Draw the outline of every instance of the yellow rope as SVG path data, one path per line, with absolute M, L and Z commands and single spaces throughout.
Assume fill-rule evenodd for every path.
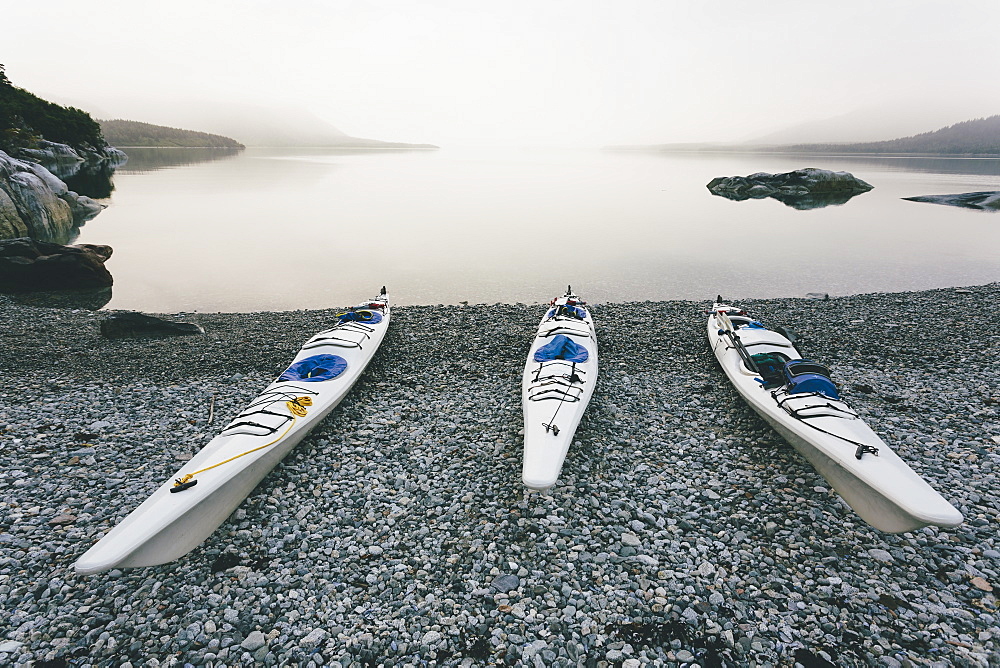
M 292 414 L 298 417 L 304 417 L 307 413 L 306 407 L 311 406 L 313 402 L 310 397 L 305 396 L 303 397 L 299 397 L 294 400 L 286 402 L 286 405 Z
M 175 481 L 175 487 L 182 485 L 190 481 L 194 476 L 235 460 L 241 457 L 266 448 L 280 441 L 291 429 L 294 425 L 298 417 L 304 417 L 307 413 L 306 406 L 311 406 L 313 402 L 310 397 L 304 396 L 286 402 L 286 405 L 294 416 L 285 431 L 277 438 L 270 442 L 239 454 L 225 460 L 199 470 L 185 475 Z

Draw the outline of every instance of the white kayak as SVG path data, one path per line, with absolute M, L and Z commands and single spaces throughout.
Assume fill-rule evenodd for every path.
M 522 380 L 522 401 L 524 421 L 524 453 L 522 475 L 524 484 L 530 489 L 545 490 L 554 485 L 560 473 L 571 442 L 593 393 L 598 374 L 598 347 L 593 321 L 584 301 L 574 295 L 570 286 L 564 296 L 553 300 L 539 327 L 528 354 Z
M 336 325 L 312 337 L 304 344 L 288 368 L 177 473 L 77 560 L 74 566 L 78 573 L 91 574 L 115 568 L 151 566 L 176 560 L 203 542 L 239 505 L 255 487 L 347 394 L 369 363 L 384 338 L 390 321 L 390 303 L 384 288 L 378 297 L 338 315 Z
M 900 533 L 931 525 L 954 527 L 962 522 L 963 515 L 913 471 L 840 397 L 826 367 L 802 358 L 790 339 L 752 319 L 742 309 L 716 302 L 708 318 L 707 333 L 709 342 L 720 364 L 734 386 L 752 408 L 809 461 L 861 518 L 877 529 L 891 533 Z

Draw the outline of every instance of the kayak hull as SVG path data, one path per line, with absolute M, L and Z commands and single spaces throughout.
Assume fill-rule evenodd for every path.
M 911 501 L 931 499 L 932 503 L 903 502 L 897 494 L 891 494 L 869 481 L 858 476 L 852 467 L 846 467 L 839 458 L 831 457 L 822 449 L 763 412 L 755 411 L 823 476 L 859 517 L 878 530 L 888 533 L 904 533 L 928 526 L 955 527 L 963 521 L 962 514 L 929 486 L 911 483 L 914 496 Z
M 762 375 L 748 368 L 731 338 L 722 332 L 727 329 L 725 311 L 733 308 L 717 303 L 708 319 L 707 333 L 710 346 L 731 383 L 751 408 L 803 456 L 863 520 L 878 530 L 889 533 L 901 533 L 932 525 L 947 527 L 957 526 L 963 519 L 962 514 L 920 477 L 855 413 L 841 400 L 819 395 L 787 393 L 787 386 L 764 388 Z M 792 342 L 777 332 L 755 327 L 740 327 L 740 323 L 750 318 L 733 317 L 739 341 L 749 353 L 781 353 L 791 360 L 803 359 Z
M 185 513 L 180 515 L 171 523 L 162 525 L 147 539 L 138 543 L 138 547 L 126 555 L 125 550 L 105 549 L 80 559 L 75 566 L 78 573 L 91 574 L 115 568 L 152 566 L 171 562 L 183 556 L 202 543 L 230 516 L 260 482 L 287 453 L 275 451 L 268 456 L 259 459 L 208 495 L 203 496 Z M 162 498 L 156 498 L 155 502 L 162 502 Z
M 593 394 L 598 374 L 598 345 L 592 317 L 582 301 L 569 293 L 563 297 L 555 300 L 541 322 L 528 354 L 522 377 L 522 402 L 524 422 L 524 449 L 522 471 L 522 479 L 525 486 L 532 490 L 543 491 L 556 484 L 575 434 Z M 557 360 L 535 361 L 536 353 L 560 336 L 565 337 L 574 345 L 586 350 L 586 361 Z M 568 304 L 579 310 L 574 317 L 556 315 L 560 307 Z
M 147 499 L 78 559 L 73 568 L 80 574 L 91 574 L 117 568 L 160 565 L 180 558 L 202 543 L 230 516 L 267 474 L 337 406 L 359 379 L 384 338 L 391 317 L 388 299 L 383 295 L 365 305 L 380 318 L 377 323 L 347 322 L 315 335 L 305 343 L 288 368 L 318 355 L 339 357 L 347 366 L 335 377 L 323 380 L 276 379 L 211 441 Z M 177 481 L 186 481 L 189 486 L 179 491 Z

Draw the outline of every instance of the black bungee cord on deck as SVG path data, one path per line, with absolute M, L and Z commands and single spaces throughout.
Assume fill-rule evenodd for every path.
M 855 458 L 861 460 L 863 455 L 867 453 L 878 456 L 880 450 L 874 446 L 856 441 L 824 429 L 808 421 L 809 419 L 821 417 L 831 417 L 841 419 L 858 419 L 858 415 L 852 411 L 839 408 L 827 402 L 803 407 L 798 409 L 788 407 L 787 402 L 793 398 L 805 398 L 811 396 L 829 398 L 822 394 L 815 392 L 792 395 L 783 387 L 772 391 L 771 395 L 779 407 L 792 417 L 798 420 L 803 424 L 815 430 L 856 446 Z M 845 415 L 802 415 L 801 411 L 815 408 L 826 408 Z M 786 394 L 784 398 L 778 399 L 780 393 Z
M 789 415 L 810 428 L 856 446 L 855 458 L 861 460 L 864 454 L 871 454 L 878 456 L 880 449 L 867 443 L 862 443 L 824 429 L 808 421 L 812 418 L 823 417 L 833 417 L 841 419 L 857 419 L 858 415 L 852 411 L 843 409 L 833 405 L 828 401 L 823 404 L 808 406 L 798 409 L 788 407 L 787 402 L 794 397 L 786 391 L 787 383 L 782 387 L 774 390 L 770 393 L 777 405 Z M 741 359 L 751 371 L 755 372 L 763 378 L 763 374 L 734 330 L 723 327 L 718 329 L 719 335 L 728 337 Z M 802 415 L 801 411 L 813 408 L 826 408 L 844 415 Z M 796 394 L 795 398 L 804 398 L 810 396 L 829 398 L 819 392 Z M 786 396 L 782 400 L 778 398 L 780 392 Z

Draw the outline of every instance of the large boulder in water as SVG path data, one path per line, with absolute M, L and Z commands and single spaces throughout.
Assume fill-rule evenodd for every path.
M 717 177 L 706 185 L 713 194 L 737 201 L 770 197 L 794 208 L 809 209 L 844 203 L 854 196 L 872 190 L 873 186 L 849 173 L 812 168 L 807 168 L 785 173 L 773 174 L 760 172 L 747 176 Z
M 23 238 L 0 240 L 0 290 L 13 292 L 100 288 L 113 285 L 113 278 L 103 263 L 112 255 L 112 247 L 104 245 L 84 244 L 68 246 Z

